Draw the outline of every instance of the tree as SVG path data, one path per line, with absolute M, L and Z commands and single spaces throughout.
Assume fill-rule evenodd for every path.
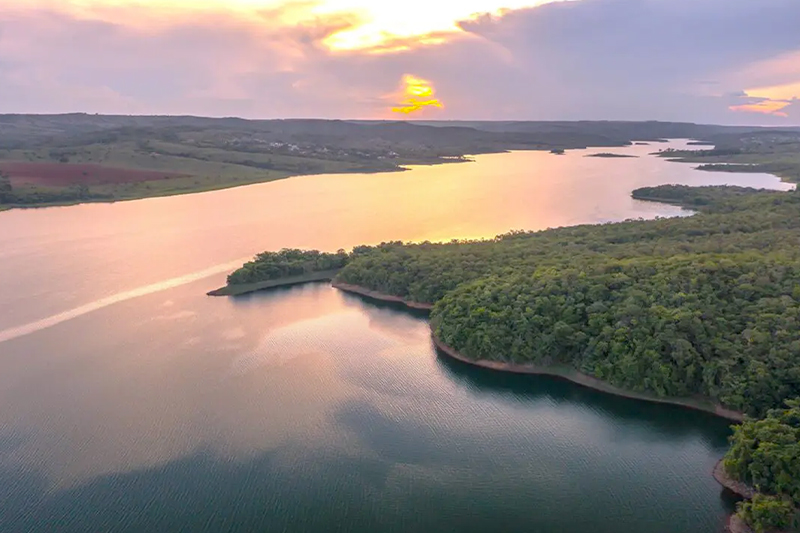
M 775 531 L 797 530 L 798 522 L 797 512 L 789 500 L 757 493 L 751 501 L 741 502 L 737 507 L 737 514 L 758 533 L 767 533 Z
M 12 186 L 9 175 L 5 173 L 0 171 L 0 203 L 13 203 L 15 199 Z

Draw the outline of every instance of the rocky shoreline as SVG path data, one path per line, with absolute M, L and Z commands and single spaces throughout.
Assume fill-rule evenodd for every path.
M 721 459 L 715 466 L 713 472 L 713 477 L 719 484 L 739 496 L 746 499 L 752 499 L 755 495 L 757 491 L 752 487 L 742 482 L 736 480 L 729 477 L 724 468 L 723 460 Z
M 754 530 L 746 523 L 736 514 L 732 514 L 729 518 L 727 522 L 726 528 L 729 533 L 754 533 Z

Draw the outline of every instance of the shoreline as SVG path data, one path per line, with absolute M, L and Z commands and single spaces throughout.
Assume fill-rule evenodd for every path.
M 631 399 L 663 404 L 673 405 L 685 408 L 708 413 L 731 421 L 740 422 L 744 420 L 744 414 L 710 403 L 706 405 L 693 399 L 661 398 L 618 388 L 599 379 L 579 372 L 569 367 L 539 367 L 531 365 L 520 365 L 495 361 L 469 359 L 445 344 L 431 331 L 432 340 L 437 348 L 443 353 L 456 360 L 477 367 L 497 371 L 521 374 L 550 376 L 567 380 L 575 384 L 601 392 Z M 416 310 L 431 310 L 433 305 L 410 301 L 397 297 L 374 291 L 355 285 L 333 281 L 332 286 L 338 289 L 383 302 L 399 303 Z
M 725 471 L 723 463 L 724 459 L 720 459 L 715 465 L 712 474 L 715 480 L 726 489 L 740 497 L 748 500 L 753 498 L 757 492 L 755 489 L 742 482 L 730 478 Z
M 384 302 L 401 304 L 411 309 L 429 311 L 433 308 L 433 304 L 428 304 L 416 302 L 374 291 L 355 285 L 342 282 L 338 282 L 334 280 L 330 286 L 345 292 L 359 295 L 366 298 Z
M 499 154 L 515 152 L 543 152 L 549 150 L 547 146 L 518 148 L 499 148 L 462 154 L 458 156 L 443 156 L 436 159 L 424 158 L 418 160 L 404 159 L 396 162 L 394 168 L 380 169 L 353 169 L 345 171 L 326 173 L 289 173 L 280 176 L 263 179 L 247 180 L 243 182 L 231 181 L 181 190 L 169 190 L 143 194 L 137 194 L 115 198 L 91 198 L 29 204 L 0 204 L 0 212 L 14 210 L 42 209 L 53 207 L 65 207 L 88 204 L 109 204 L 154 198 L 161 198 L 211 192 L 247 186 L 268 183 L 298 177 L 332 174 L 373 174 L 390 172 L 404 172 L 415 166 L 435 166 L 456 163 L 467 163 L 474 162 L 473 156 Z M 584 150 L 594 148 L 623 148 L 643 143 L 632 139 L 628 143 L 596 146 L 583 146 L 566 148 L 563 150 Z M 640 157 L 624 155 L 620 156 L 615 153 L 615 157 Z M 664 140 L 653 140 L 649 142 L 667 142 Z
M 753 529 L 748 526 L 736 513 L 731 514 L 727 521 L 726 530 L 731 533 L 754 533 Z
M 481 360 L 474 360 L 467 358 L 451 347 L 443 343 L 432 330 L 432 340 L 438 349 L 450 357 L 466 364 L 481 368 L 502 372 L 518 374 L 549 376 L 564 379 L 580 386 L 615 396 L 654 403 L 671 405 L 708 413 L 731 421 L 740 422 L 744 420 L 744 414 L 714 404 L 704 405 L 698 401 L 689 399 L 669 398 L 661 398 L 619 388 L 597 378 L 582 373 L 570 367 L 546 367 L 516 364 L 497 361 Z
M 334 277 L 342 269 L 335 269 L 306 274 L 246 284 L 231 285 L 227 285 L 218 289 L 207 292 L 207 295 L 216 297 L 223 296 L 238 296 L 274 288 L 285 287 L 309 283 L 327 281 L 331 281 Z
M 114 198 L 90 198 L 28 204 L 11 203 L 7 204 L 0 204 L 0 211 L 41 209 L 56 207 L 66 207 L 89 204 L 110 204 L 155 198 L 160 198 L 214 192 L 241 187 L 270 183 L 292 178 L 331 174 L 368 174 L 403 172 L 410 170 L 407 166 L 434 166 L 453 163 L 474 162 L 469 159 L 454 159 L 452 160 L 433 160 L 405 161 L 398 163 L 394 168 L 380 169 L 354 169 L 347 171 L 324 173 L 300 173 L 296 174 L 288 173 L 284 175 L 262 179 L 248 180 L 241 182 L 235 180 L 203 186 L 181 190 L 174 190 L 158 191 L 148 194 L 133 195 Z M 464 158 L 468 157 L 472 154 L 463 154 Z M 490 153 L 503 153 L 501 152 L 486 152 Z

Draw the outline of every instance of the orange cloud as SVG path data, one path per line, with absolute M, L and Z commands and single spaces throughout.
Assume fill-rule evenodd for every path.
M 800 81 L 797 82 L 749 90 L 745 93 L 749 96 L 764 98 L 775 100 L 781 100 L 788 101 L 796 98 L 800 98 Z
M 405 114 L 409 114 L 417 112 L 427 107 L 431 107 L 444 108 L 443 103 L 435 97 L 435 90 L 430 81 L 408 74 L 405 74 L 402 80 L 402 100 L 398 106 L 392 107 L 392 112 Z
M 758 113 L 781 117 L 788 117 L 788 114 L 781 111 L 791 104 L 791 101 L 770 100 L 766 100 L 756 103 L 733 106 L 728 107 L 731 111 L 738 112 Z

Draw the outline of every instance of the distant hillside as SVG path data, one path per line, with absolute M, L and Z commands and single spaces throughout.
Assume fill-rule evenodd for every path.
M 626 146 L 635 141 L 657 142 L 666 138 L 687 138 L 730 144 L 742 136 L 774 141 L 787 133 L 755 128 L 734 128 L 683 123 L 637 122 L 448 122 L 312 120 L 254 120 L 181 116 L 108 116 L 75 113 L 60 115 L 0 115 L 0 208 L 131 199 L 203 191 L 268 181 L 304 174 L 393 171 L 410 164 L 429 164 L 463 161 L 466 155 L 518 150 L 549 150 L 557 153 L 576 148 Z

